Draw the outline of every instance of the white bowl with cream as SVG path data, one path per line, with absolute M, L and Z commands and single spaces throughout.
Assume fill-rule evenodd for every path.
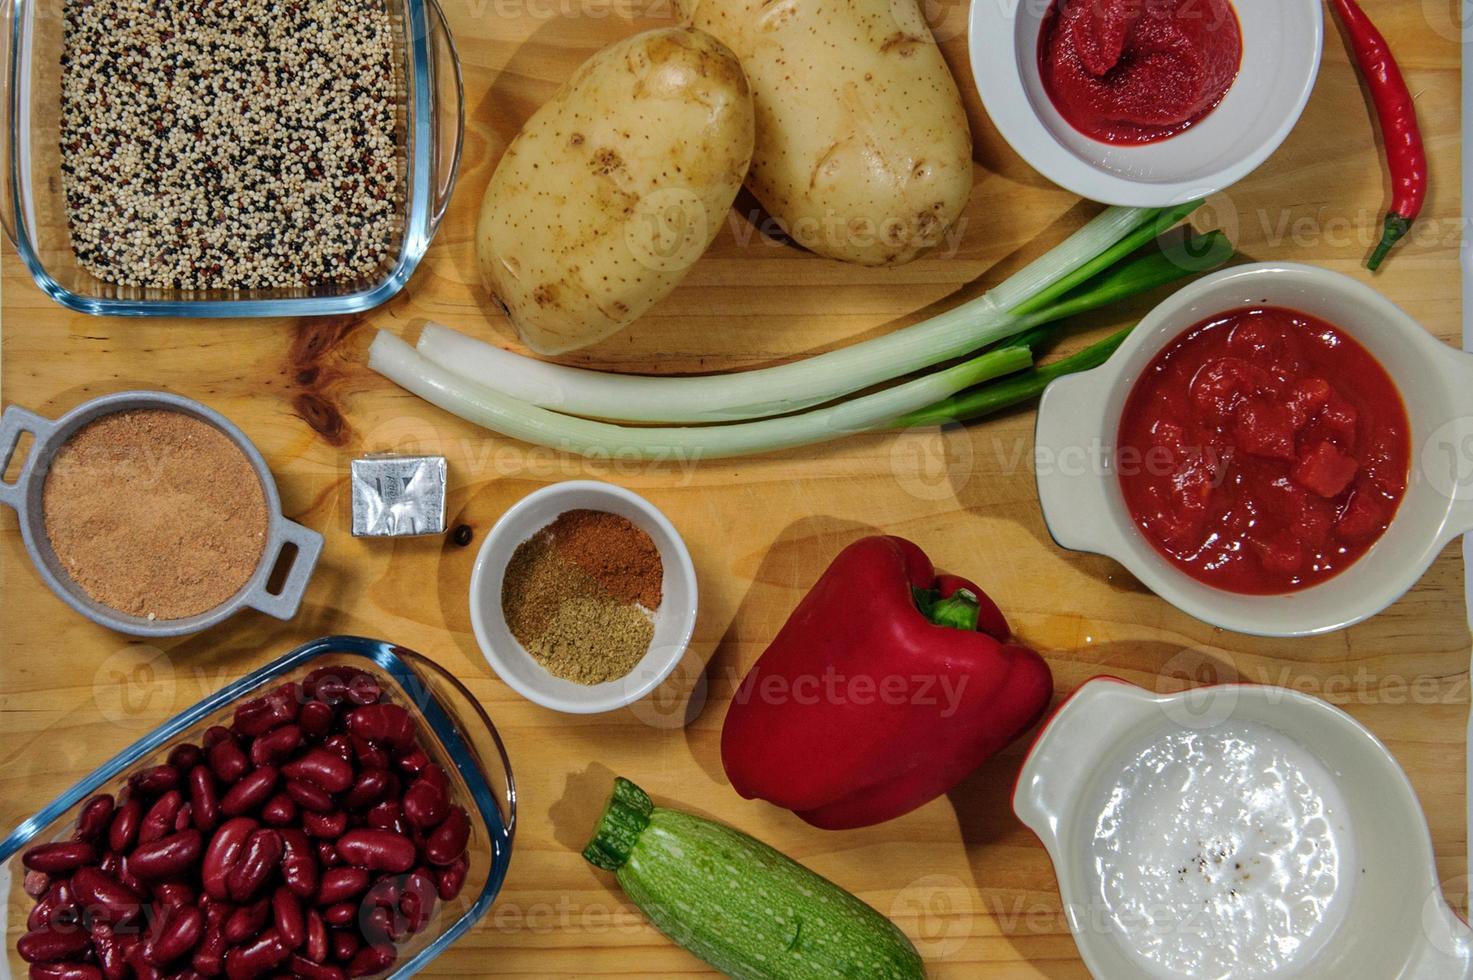
M 1242 34 L 1242 61 L 1238 76 L 1219 106 L 1184 133 L 1157 142 L 1129 146 L 1100 142 L 1075 129 L 1057 110 L 1043 84 L 1039 66 L 1039 38 L 1051 0 L 979 0 L 970 6 L 969 47 L 974 82 L 990 118 L 1013 149 L 1045 177 L 1081 196 L 1108 204 L 1161 207 L 1201 198 L 1230 187 L 1256 169 L 1284 142 L 1299 120 L 1317 80 L 1324 40 L 1324 14 L 1319 0 L 1233 0 Z
M 1085 963 L 1096 980 L 1447 980 L 1473 976 L 1473 933 L 1444 902 L 1424 813 L 1405 774 L 1385 747 L 1352 717 L 1323 701 L 1283 688 L 1234 684 L 1160 696 L 1109 677 L 1083 685 L 1045 727 L 1023 767 L 1013 798 L 1016 815 L 1039 836 L 1053 861 L 1069 924 Z

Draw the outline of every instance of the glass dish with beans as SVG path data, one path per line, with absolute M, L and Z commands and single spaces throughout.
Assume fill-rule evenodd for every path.
M 89 776 L 0 842 L 6 884 L 8 974 L 40 980 L 180 980 L 295 976 L 312 980 L 411 975 L 483 917 L 505 878 L 515 823 L 515 792 L 510 767 L 494 727 L 469 692 L 434 662 L 384 642 L 333 636 L 301 647 L 169 721 Z

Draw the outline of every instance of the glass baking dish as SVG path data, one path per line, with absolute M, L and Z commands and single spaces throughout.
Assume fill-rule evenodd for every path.
M 456 899 L 437 904 L 428 928 L 399 946 L 399 956 L 390 978 L 407 978 L 415 973 L 473 926 L 486 912 L 503 884 L 510 858 L 516 819 L 516 791 L 508 758 L 493 724 L 470 692 L 445 670 L 427 658 L 387 642 L 351 636 L 330 636 L 310 642 L 208 697 L 169 720 L 101 766 L 20 825 L 0 843 L 0 883 L 6 903 L 0 976 L 25 977 L 28 968 L 15 951 L 16 939 L 26 931 L 26 918 L 34 902 L 23 890 L 25 874 L 20 855 L 32 845 L 71 838 L 81 802 L 100 792 L 117 793 L 131 773 L 162 763 L 172 747 L 182 742 L 198 743 L 205 730 L 215 724 L 229 724 L 235 705 L 287 681 L 299 681 L 315 668 L 341 664 L 372 672 L 389 699 L 408 708 L 417 722 L 426 752 L 448 772 L 452 783 L 452 797 L 463 804 L 473 817 L 468 853 L 470 867 L 464 888 Z
M 397 250 L 371 280 L 310 289 L 178 290 L 123 286 L 103 280 L 81 266 L 72 251 L 61 174 L 61 56 L 64 24 L 62 0 L 0 0 L 0 23 L 5 31 L 0 82 L 4 87 L 4 148 L 0 148 L 1 224 L 40 288 L 64 307 L 95 315 L 198 317 L 249 317 L 347 314 L 369 309 L 385 302 L 403 287 L 425 254 L 448 205 L 458 173 L 464 134 L 464 101 L 460 65 L 449 27 L 437 0 L 387 0 L 396 40 L 402 216 Z

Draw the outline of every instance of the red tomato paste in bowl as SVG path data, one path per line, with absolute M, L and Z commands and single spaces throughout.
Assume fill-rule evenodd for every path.
M 1280 594 L 1307 588 L 1338 574 L 1363 556 L 1387 529 L 1406 491 L 1410 460 L 1410 424 L 1401 396 L 1387 372 L 1362 345 L 1332 325 L 1305 314 L 1277 307 L 1236 310 L 1199 323 L 1174 340 L 1153 360 L 1129 394 L 1120 421 L 1116 461 L 1125 502 L 1134 522 L 1155 548 L 1184 573 L 1215 588 L 1242 594 Z
M 1054 0 L 1040 35 L 1039 64 L 1044 87 L 1057 110 L 1074 128 L 1093 139 L 1112 144 L 1148 144 L 1179 134 L 1203 119 L 1222 101 L 1238 75 L 1242 59 L 1242 37 L 1237 15 L 1229 0 Z

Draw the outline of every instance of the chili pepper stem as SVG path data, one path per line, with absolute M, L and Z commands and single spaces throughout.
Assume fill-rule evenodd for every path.
M 914 588 L 913 593 L 919 610 L 935 625 L 966 631 L 977 631 L 980 614 L 980 603 L 976 595 L 966 589 L 959 589 L 949 597 L 942 598 L 939 590 Z
M 1393 248 L 1410 230 L 1412 223 L 1410 219 L 1393 214 L 1386 218 L 1384 234 L 1380 242 L 1367 263 L 1368 268 L 1372 271 L 1377 271 Z

